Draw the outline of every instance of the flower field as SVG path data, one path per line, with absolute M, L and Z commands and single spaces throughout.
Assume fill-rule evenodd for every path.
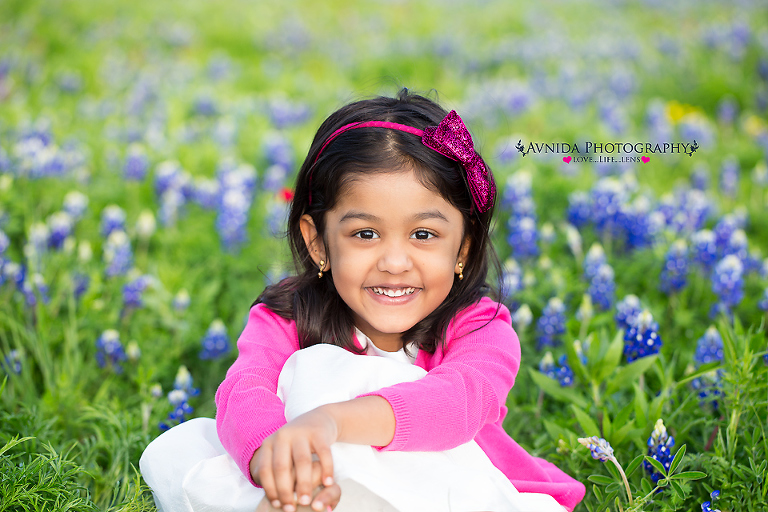
M 494 241 L 504 269 L 502 290 L 523 348 L 522 367 L 509 398 L 505 428 L 525 449 L 554 463 L 588 486 L 580 511 L 768 510 L 768 121 L 768 23 L 763 2 L 546 1 L 521 5 L 501 0 L 379 0 L 311 2 L 186 1 L 0 0 L 0 510 L 151 511 L 156 507 L 136 468 L 143 448 L 162 431 L 195 416 L 215 416 L 214 393 L 236 355 L 235 345 L 251 304 L 265 286 L 291 272 L 290 253 L 281 235 L 294 178 L 320 122 L 340 105 L 375 94 L 394 95 L 402 86 L 437 97 L 444 107 L 460 112 L 496 178 L 499 194 Z

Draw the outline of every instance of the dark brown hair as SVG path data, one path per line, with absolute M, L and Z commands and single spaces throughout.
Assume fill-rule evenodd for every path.
M 470 238 L 469 254 L 463 270 L 464 280 L 455 279 L 449 294 L 440 306 L 402 335 L 404 342 L 415 342 L 418 348 L 432 354 L 443 340 L 450 320 L 460 311 L 492 291 L 498 301 L 498 287 L 490 287 L 486 282 L 490 262 L 501 276 L 499 263 L 488 234 L 495 205 L 481 214 L 473 205 L 462 165 L 425 146 L 418 136 L 392 129 L 368 127 L 350 130 L 341 134 L 318 155 L 320 149 L 331 134 L 346 124 L 372 120 L 398 123 L 421 129 L 430 125 L 436 125 L 448 114 L 436 102 L 403 89 L 396 98 L 378 97 L 348 104 L 330 115 L 320 126 L 298 175 L 288 221 L 288 237 L 297 274 L 267 287 L 253 304 L 263 303 L 278 315 L 296 322 L 300 344 L 304 348 L 320 343 L 334 344 L 357 352 L 352 339 L 354 324 L 351 310 L 343 301 L 334 287 L 331 270 L 321 279 L 304 241 L 300 229 L 300 218 L 306 214 L 311 216 L 320 236 L 324 236 L 326 212 L 333 208 L 345 184 L 357 175 L 412 168 L 421 182 L 428 188 L 438 193 L 461 212 L 464 219 L 464 234 Z

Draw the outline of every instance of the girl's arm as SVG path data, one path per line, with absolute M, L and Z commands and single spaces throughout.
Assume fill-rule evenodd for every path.
M 381 450 L 419 451 L 443 451 L 472 440 L 485 425 L 502 421 L 506 413 L 506 398 L 514 382 L 520 363 L 520 348 L 517 336 L 511 326 L 511 317 L 507 308 L 502 305 L 497 311 L 497 303 L 485 297 L 477 304 L 465 309 L 451 323 L 448 329 L 444 351 L 438 350 L 432 359 L 435 364 L 422 379 L 390 386 L 361 396 L 379 396 L 386 399 L 394 412 L 396 426 L 393 440 Z

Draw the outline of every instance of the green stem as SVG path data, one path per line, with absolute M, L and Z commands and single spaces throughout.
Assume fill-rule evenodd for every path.
M 624 471 L 622 467 L 613 456 L 610 460 L 612 461 L 619 471 L 623 480 L 625 487 L 630 507 L 633 506 L 633 498 L 629 486 L 627 478 Z

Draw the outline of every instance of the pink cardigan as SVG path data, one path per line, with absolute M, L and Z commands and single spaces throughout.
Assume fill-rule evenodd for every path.
M 371 393 L 386 398 L 395 412 L 396 428 L 392 442 L 379 450 L 426 451 L 444 451 L 474 439 L 497 467 L 505 474 L 520 492 L 534 492 L 550 494 L 570 511 L 584 498 L 585 486 L 564 473 L 554 465 L 527 453 L 501 427 L 508 410 L 505 403 L 519 368 L 521 358 L 519 340 L 512 327 L 509 311 L 487 297 L 464 310 L 449 323 L 444 349 L 438 348 L 433 356 L 420 350 L 415 363 L 429 372 L 418 381 L 399 384 Z M 276 394 L 278 377 L 284 363 L 299 346 L 295 322 L 282 318 L 259 303 L 251 309 L 247 324 L 238 341 L 239 355 L 216 394 L 218 434 L 223 445 L 235 460 L 243 473 L 250 481 L 249 461 L 263 440 L 286 423 L 283 405 Z

